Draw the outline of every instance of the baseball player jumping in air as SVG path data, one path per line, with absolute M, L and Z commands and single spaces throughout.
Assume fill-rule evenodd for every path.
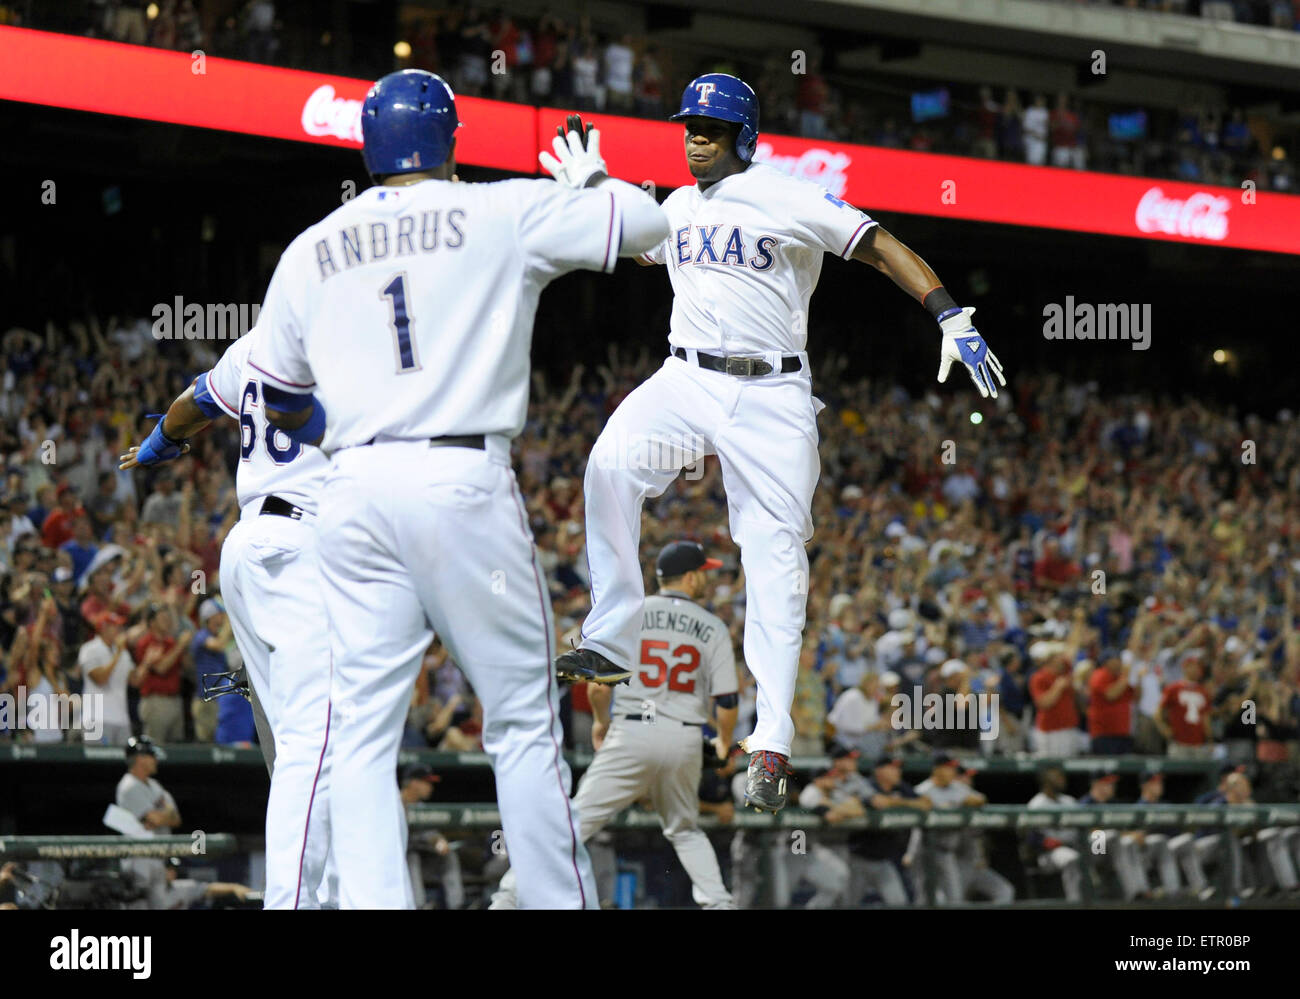
M 405 908 L 411 906 L 395 772 L 404 720 L 422 657 L 435 632 L 467 676 L 484 708 L 483 744 L 494 765 L 506 847 L 516 866 L 520 903 L 527 908 L 595 908 L 597 903 L 590 863 L 573 817 L 551 657 L 555 646 L 548 595 L 510 463 L 510 441 L 523 427 L 528 397 L 530 344 L 537 297 L 550 280 L 573 269 L 611 271 L 619 256 L 643 253 L 667 237 L 667 217 L 643 190 L 607 177 L 595 133 L 585 149 L 575 135 L 559 161 L 560 185 L 538 179 L 469 185 L 455 182 L 454 138 L 459 122 L 452 90 L 435 74 L 411 69 L 385 76 L 368 93 L 361 110 L 364 162 L 376 184 L 300 234 L 283 253 L 267 291 L 251 362 L 263 382 L 265 411 L 273 424 L 331 457 L 316 521 L 333 659 L 331 850 L 343 908 Z
M 727 74 L 705 74 L 687 85 L 675 120 L 684 122 L 686 163 L 698 185 L 675 190 L 664 202 L 672 233 L 640 258 L 642 264 L 666 264 L 675 295 L 665 365 L 621 403 L 604 428 L 587 463 L 585 481 L 587 547 L 594 605 L 583 626 L 580 647 L 561 656 L 555 665 L 559 676 L 613 683 L 640 665 L 636 643 L 644 592 L 637 551 L 644 498 L 661 494 L 684 467 L 706 454 L 718 455 L 727 494 L 732 537 L 739 546 L 746 579 L 744 658 L 758 684 L 756 728 L 741 745 L 750 755 L 746 798 L 754 809 L 776 811 L 785 804 L 793 723 L 790 716 L 806 605 L 808 562 L 804 545 L 812 536 L 811 499 L 819 474 L 817 414 L 805 345 L 809 302 L 826 252 L 872 265 L 918 301 L 935 317 L 941 332 L 939 381 L 944 382 L 954 361 L 965 365 L 982 396 L 996 396 L 1002 368 L 970 321 L 974 308 L 960 308 L 927 264 L 870 218 L 819 187 L 753 161 L 759 128 L 759 101 L 750 86 Z
M 695 602 L 708 586 L 706 572 L 723 564 L 706 556 L 700 544 L 679 541 L 662 549 L 655 567 L 660 592 L 646 599 L 639 639 L 641 667 L 628 684 L 611 693 L 609 685 L 589 684 L 594 717 L 592 740 L 597 755 L 580 782 L 574 799 L 583 843 L 633 803 L 647 798 L 661 819 L 663 830 L 691 879 L 695 901 L 704 908 L 727 909 L 736 908 L 723 882 L 714 848 L 706 834 L 698 828 L 699 788 L 703 765 L 701 725 L 717 726 L 712 755 L 726 759 L 738 713 L 738 677 L 727 625 Z M 515 908 L 513 868 L 503 878 L 491 908 Z
M 266 820 L 266 909 L 318 908 L 320 900 L 335 901 L 324 884 L 329 841 L 328 825 L 330 678 L 328 623 L 321 592 L 315 526 L 319 489 L 329 462 L 317 448 L 305 447 L 268 423 L 263 410 L 263 384 L 248 357 L 264 333 L 257 327 L 230 345 L 212 369 L 200 375 L 171 405 L 143 445 L 123 455 L 123 469 L 172 460 L 187 450 L 187 439 L 224 414 L 241 422 L 241 449 L 235 484 L 242 515 L 225 539 L 220 558 L 221 590 L 253 692 L 266 714 L 272 737 L 261 742 L 272 774 Z

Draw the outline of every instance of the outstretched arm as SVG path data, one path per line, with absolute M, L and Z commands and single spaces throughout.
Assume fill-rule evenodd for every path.
M 173 402 L 144 445 L 132 448 L 121 456 L 120 469 L 125 470 L 174 458 L 189 451 L 188 438 L 209 425 L 216 414 L 207 415 L 195 399 L 195 385 L 191 384 Z M 167 455 L 169 448 L 176 448 L 174 453 Z M 145 453 L 142 461 L 141 454 L 142 449 Z
M 866 230 L 853 253 L 852 259 L 866 263 L 878 270 L 918 302 L 924 304 L 927 295 L 932 291 L 942 289 L 942 284 L 937 275 L 922 258 L 881 226 L 877 225 Z
M 938 380 L 944 383 L 953 361 L 959 361 L 966 367 L 981 396 L 997 398 L 997 384 L 1006 385 L 1000 364 L 968 319 L 975 311 L 973 307 L 960 308 L 943 286 L 936 274 L 923 259 L 881 226 L 876 225 L 866 230 L 853 252 L 852 259 L 872 265 L 925 307 L 940 325 L 943 336 Z

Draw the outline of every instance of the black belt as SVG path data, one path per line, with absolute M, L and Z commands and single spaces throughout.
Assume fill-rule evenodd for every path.
M 773 366 L 763 358 L 712 355 L 701 351 L 696 351 L 696 362 L 700 367 L 736 376 L 761 376 L 773 373 Z M 782 374 L 801 370 L 803 365 L 802 358 L 798 355 L 783 355 L 780 370 Z M 673 356 L 686 361 L 690 361 L 686 348 L 676 347 L 672 351 Z
M 435 437 L 428 439 L 429 447 L 459 447 L 480 450 L 486 450 L 485 435 L 450 435 Z M 374 444 L 378 438 L 374 437 L 360 446 L 368 446 Z
M 620 716 L 627 720 L 643 721 L 647 721 L 647 716 L 642 714 L 627 714 Z M 689 726 L 699 727 L 704 723 L 694 723 L 682 721 L 679 723 L 685 726 Z M 665 718 L 664 721 L 678 721 L 675 719 Z M 657 720 L 657 716 L 649 716 L 653 720 Z
M 269 495 L 264 499 L 259 512 L 262 515 L 270 515 L 287 517 L 296 520 L 301 520 L 305 513 L 302 509 L 275 495 Z

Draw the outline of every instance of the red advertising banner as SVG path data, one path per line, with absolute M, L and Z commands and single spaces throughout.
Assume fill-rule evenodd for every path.
M 285 139 L 360 148 L 360 104 L 372 82 L 204 56 L 201 61 L 192 54 L 0 26 L 0 99 L 24 102 Z M 465 97 L 456 101 L 465 126 L 457 135 L 458 158 L 465 163 L 524 173 L 536 172 L 535 109 L 522 105 Z
M 885 211 L 1296 254 L 1300 254 L 1300 197 L 1145 178 L 1126 177 L 762 134 L 756 158 L 793 175 L 814 181 L 866 211 Z M 0 27 L 0 99 L 338 146 L 360 146 L 360 105 L 370 81 L 324 75 L 23 29 Z M 565 111 L 466 97 L 456 99 L 464 127 L 457 134 L 457 159 L 464 164 L 527 174 L 538 173 L 537 150 L 548 148 Z M 596 114 L 610 173 L 630 181 L 670 188 L 691 182 L 684 162 L 681 125 Z

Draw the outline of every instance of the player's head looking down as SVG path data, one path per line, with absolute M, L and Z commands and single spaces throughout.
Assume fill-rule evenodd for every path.
M 693 599 L 703 591 L 708 582 L 707 571 L 720 568 L 724 565 L 720 560 L 708 557 L 699 543 L 683 541 L 671 543 L 662 549 L 656 561 L 656 579 L 660 590 L 671 590 Z
M 367 94 L 362 107 L 363 160 L 370 175 L 376 183 L 397 186 L 428 179 L 453 179 L 455 167 L 455 130 L 461 126 L 451 88 L 440 76 L 423 70 L 408 69 L 387 75 L 375 83 Z
M 759 128 L 759 101 L 752 88 L 737 78 L 726 74 L 709 73 L 692 80 L 684 90 L 679 111 L 670 118 L 685 124 L 685 146 L 688 168 L 702 188 L 746 169 L 755 153 Z

